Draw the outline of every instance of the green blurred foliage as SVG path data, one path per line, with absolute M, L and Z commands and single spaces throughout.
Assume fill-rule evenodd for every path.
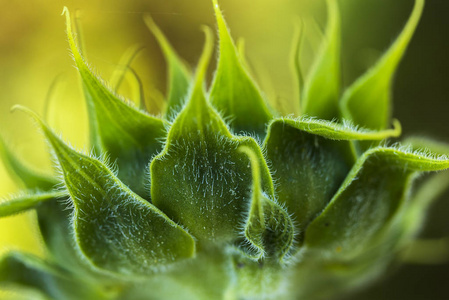
M 49 88 L 57 76 L 58 84 L 51 98 L 50 125 L 64 133 L 64 137 L 80 148 L 87 142 L 87 125 L 85 107 L 73 61 L 69 55 L 64 23 L 60 14 L 65 4 L 72 10 L 79 9 L 88 60 L 105 79 L 109 79 L 123 52 L 136 43 L 143 44 L 145 49 L 132 64 L 144 83 L 145 97 L 157 98 L 158 91 L 165 93 L 165 62 L 155 40 L 143 23 L 143 13 L 150 13 L 156 22 L 164 31 L 180 55 L 193 67 L 199 57 L 203 43 L 203 36 L 199 28 L 202 23 L 215 27 L 211 0 L 171 0 L 89 1 L 85 0 L 55 1 L 4 1 L 0 2 L 0 132 L 27 161 L 40 168 L 49 169 L 50 159 L 41 135 L 36 134 L 35 126 L 23 115 L 9 114 L 9 108 L 14 104 L 20 103 L 42 114 Z M 429 135 L 449 142 L 449 128 L 446 115 L 449 108 L 449 92 L 447 88 L 449 61 L 448 17 L 449 4 L 448 0 L 428 0 L 422 19 L 408 52 L 399 69 L 394 89 L 394 107 L 393 116 L 401 120 L 405 136 L 414 133 Z M 325 26 L 325 1 L 307 0 L 222 0 L 220 3 L 234 38 L 244 37 L 246 44 L 246 51 L 253 73 L 265 92 L 273 102 L 291 100 L 293 95 L 288 58 L 296 17 L 301 16 L 308 24 L 314 17 L 321 28 Z M 342 15 L 344 85 L 348 85 L 374 62 L 399 33 L 413 6 L 413 0 L 340 0 Z M 449 264 L 434 266 L 405 266 L 378 284 L 347 299 L 449 299 L 449 292 L 445 285 L 449 278 Z M 34 228 L 33 214 L 0 220 L 0 253 L 6 246 L 20 248 L 43 255 L 43 251 Z M 431 238 L 449 236 L 447 217 L 449 210 L 449 201 L 442 200 L 435 205 L 422 236 Z M 17 188 L 0 164 L 0 195 L 16 192 Z M 307 72 L 313 50 L 317 43 L 312 39 L 305 44 L 304 63 Z

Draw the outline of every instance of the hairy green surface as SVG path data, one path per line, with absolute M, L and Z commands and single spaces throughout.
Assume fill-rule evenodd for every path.
M 219 52 L 215 75 L 210 87 L 205 86 L 207 70 L 213 51 L 213 32 L 205 26 L 205 47 L 193 76 L 151 17 L 145 16 L 145 22 L 160 44 L 169 70 L 165 112 L 162 117 L 156 117 L 124 100 L 91 70 L 74 36 L 69 11 L 65 9 L 69 45 L 79 72 L 89 112 L 91 155 L 67 145 L 37 114 L 24 107 L 16 106 L 34 119 L 53 152 L 60 176 L 43 174 L 24 163 L 0 138 L 0 155 L 10 173 L 24 188 L 24 192 L 0 202 L 0 218 L 35 209 L 42 239 L 48 251 L 45 260 L 12 251 L 0 260 L 0 288 L 19 292 L 17 299 L 271 299 L 329 299 L 359 287 L 382 275 L 403 249 L 412 243 L 422 224 L 426 209 L 449 184 L 447 172 L 439 173 L 414 187 L 418 174 L 449 169 L 449 146 L 424 139 L 410 138 L 402 146 L 388 141 L 401 135 L 400 121 L 390 119 L 392 78 L 418 23 L 424 0 L 417 0 L 414 10 L 402 33 L 376 65 L 344 92 L 340 82 L 341 21 L 337 1 L 328 0 L 328 24 L 318 55 L 309 76 L 303 77 L 301 67 L 302 28 L 295 36 L 291 60 L 297 97 L 291 111 L 276 112 L 267 105 L 258 86 L 250 76 L 241 51 L 237 51 L 217 2 L 213 1 L 218 26 Z M 122 75 L 117 74 L 112 81 L 116 90 Z

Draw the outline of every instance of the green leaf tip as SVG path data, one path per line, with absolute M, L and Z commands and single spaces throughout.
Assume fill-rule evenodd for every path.
M 239 146 L 238 151 L 244 153 L 248 158 L 250 162 L 252 171 L 252 179 L 251 200 L 244 231 L 244 235 L 246 239 L 242 246 L 245 253 L 251 258 L 255 260 L 265 259 L 276 260 L 283 263 L 286 262 L 289 253 L 293 245 L 295 233 L 293 222 L 285 209 L 276 202 L 263 193 L 261 184 L 259 159 L 254 150 L 246 146 Z
M 164 114 L 166 118 L 172 117 L 174 115 L 181 109 L 183 105 L 188 92 L 191 74 L 186 65 L 178 55 L 162 31 L 157 25 L 149 14 L 145 14 L 144 17 L 144 22 L 157 40 L 168 65 L 168 88 L 167 105 Z
M 206 26 L 202 26 L 202 30 L 205 36 L 205 42 L 202 54 L 199 61 L 194 81 L 193 94 L 196 93 L 202 92 L 207 71 L 213 51 L 213 34 L 210 28 Z
M 30 116 L 36 121 L 40 121 L 40 117 L 32 110 L 24 106 L 19 104 L 15 104 L 10 108 L 10 112 L 13 113 L 20 111 L 24 112 Z
M 54 200 L 61 198 L 67 195 L 67 193 L 62 191 L 54 191 L 56 192 L 41 193 L 27 194 L 16 196 L 6 200 L 0 201 L 0 218 L 9 216 L 21 213 L 28 210 L 35 208 L 41 204 L 42 202 Z
M 377 63 L 369 70 L 352 84 L 345 92 L 340 103 L 340 107 L 343 117 L 351 120 L 358 125 L 373 129 L 383 129 L 388 126 L 391 115 L 391 89 L 395 72 L 409 44 L 420 19 L 423 11 L 425 0 L 416 0 L 413 11 L 407 23 L 401 33 L 396 40 Z
M 107 153 L 112 161 L 116 161 L 119 168 L 118 177 L 135 192 L 145 199 L 149 198 L 146 187 L 148 180 L 147 167 L 152 157 L 162 149 L 160 139 L 165 137 L 166 133 L 165 126 L 169 123 L 147 114 L 128 104 L 107 87 L 100 78 L 95 76 L 88 66 L 80 52 L 74 40 L 69 15 L 67 10 L 67 28 L 70 46 L 82 80 L 88 108 L 89 115 L 90 135 L 94 150 L 97 155 Z
M 354 125 L 350 122 L 346 121 L 342 123 L 335 122 L 306 117 L 301 117 L 297 118 L 278 118 L 270 121 L 268 133 L 266 140 L 268 139 L 271 131 L 270 128 L 279 124 L 282 126 L 287 125 L 294 127 L 300 130 L 332 140 L 344 140 L 348 141 L 352 140 L 367 141 L 380 141 L 389 138 L 399 137 L 402 132 L 402 127 L 400 123 L 397 119 L 393 119 L 393 128 L 379 131 L 362 128 Z
M 4 139 L 0 135 L 0 157 L 8 172 L 12 177 L 17 179 L 17 181 L 22 183 L 25 188 L 31 190 L 37 190 L 46 191 L 50 190 L 58 183 L 56 179 L 52 176 L 35 169 L 28 165 L 19 157 L 13 151 Z
M 33 119 L 37 124 L 47 138 L 49 142 L 53 145 L 52 140 L 53 142 L 53 139 L 49 139 L 49 137 L 54 137 L 55 140 L 59 140 L 56 136 L 49 128 L 47 125 L 37 113 L 30 109 L 24 106 L 20 105 L 15 105 L 11 108 L 11 112 L 14 112 L 19 111 L 23 112 Z
M 217 69 L 211 87 L 209 97 L 211 104 L 226 117 L 230 119 L 230 126 L 233 131 L 237 133 L 243 132 L 254 133 L 262 139 L 265 135 L 266 125 L 272 117 L 271 113 L 257 86 L 244 68 L 244 64 L 240 58 L 229 32 L 223 16 L 217 2 L 213 1 L 219 35 L 219 56 Z
M 66 16 L 70 14 L 69 10 L 67 6 L 64 6 L 63 9 L 62 13 L 61 11 L 61 16 L 66 15 L 64 16 L 68 17 Z
M 74 55 L 76 55 L 80 56 L 80 54 L 76 46 L 75 39 L 73 34 L 71 17 L 70 12 L 67 6 L 64 6 L 63 10 L 61 14 L 63 16 L 65 16 L 66 20 L 66 28 L 67 34 L 71 48 Z M 77 50 L 75 51 L 72 50 Z
M 261 189 L 260 168 L 257 155 L 256 154 L 252 149 L 247 146 L 239 146 L 238 151 L 243 153 L 247 155 L 251 165 L 252 173 L 252 193 L 253 197 L 256 201 L 255 200 L 253 205 L 258 206 L 260 211 L 261 206 L 260 199 Z M 262 217 L 261 219 L 261 223 L 265 223 Z
M 341 45 L 341 25 L 339 9 L 336 0 L 327 0 L 328 14 L 328 22 L 325 36 L 322 42 L 321 48 L 312 68 L 311 73 L 306 79 L 304 88 L 304 92 L 302 101 L 303 113 L 313 117 L 330 120 L 340 117 L 338 103 L 340 95 L 341 75 L 340 59 Z
M 45 123 L 39 115 L 35 112 L 27 107 L 17 104 L 12 106 L 10 111 L 13 113 L 19 111 L 20 111 L 26 114 L 38 124 L 40 128 L 44 130 L 47 127 Z
M 260 173 L 260 168 L 257 156 L 252 149 L 246 146 L 239 146 L 238 151 L 243 153 L 248 156 L 251 165 L 252 175 L 252 198 L 250 208 L 250 214 L 253 214 L 259 223 L 261 227 L 265 228 L 265 219 L 263 211 L 262 195 Z

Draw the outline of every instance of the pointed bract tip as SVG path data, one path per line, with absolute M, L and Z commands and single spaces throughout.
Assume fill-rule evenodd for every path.
M 217 18 L 220 17 L 218 18 L 223 18 L 223 16 L 219 5 L 217 0 L 212 0 L 213 4 L 213 7 Z
M 143 14 L 143 19 L 145 24 L 152 30 L 153 30 L 156 25 L 150 13 L 147 13 Z
M 61 16 L 66 15 L 64 16 L 69 16 L 70 15 L 69 8 L 68 10 L 67 6 L 64 6 L 63 10 L 61 14 Z
M 424 10 L 425 2 L 425 0 L 415 0 L 415 1 L 411 16 L 409 18 L 409 23 L 410 21 L 410 20 L 414 20 L 414 23 L 417 23 L 412 27 L 416 27 L 416 25 L 419 21 L 421 18 L 422 14 Z M 407 24 L 406 26 L 408 26 Z
M 200 28 L 200 29 L 206 36 L 210 34 L 212 35 L 212 30 L 209 26 L 205 25 L 201 25 Z
M 176 56 L 175 52 L 167 38 L 163 32 L 159 27 L 150 14 L 144 14 L 143 19 L 144 22 L 148 29 L 149 29 L 156 39 L 163 52 L 163 53 L 167 60 L 175 59 L 177 57 Z
M 38 114 L 29 108 L 18 104 L 17 104 L 13 106 L 12 106 L 10 110 L 13 113 L 17 111 L 20 111 L 25 113 L 40 123 L 42 123 L 42 121 Z
M 399 120 L 397 119 L 393 119 L 393 129 L 394 135 L 393 133 L 392 137 L 399 137 L 402 133 L 402 126 Z
M 414 14 L 418 16 L 416 17 L 418 20 L 421 19 L 422 14 L 424 9 L 425 4 L 425 0 L 416 0 L 415 3 L 412 14 Z
M 243 153 L 247 156 L 249 160 L 251 165 L 252 171 L 253 180 L 255 185 L 255 189 L 260 187 L 260 169 L 259 160 L 257 155 L 255 151 L 249 147 L 245 145 L 243 145 L 238 148 L 239 152 Z
M 199 80 L 203 81 L 213 52 L 213 34 L 211 29 L 207 26 L 203 25 L 201 29 L 205 35 L 205 42 L 203 48 L 203 52 L 200 58 L 200 60 L 198 65 L 197 76 L 197 80 Z
M 209 26 L 205 25 L 202 25 L 200 28 L 203 33 L 204 33 L 205 37 L 205 43 L 203 47 L 203 60 L 207 60 L 209 63 L 210 58 L 212 55 L 214 43 L 214 35 L 212 30 Z
M 22 105 L 16 104 L 17 105 L 13 105 L 10 110 L 12 114 L 13 113 L 17 111 L 21 111 L 26 113 L 34 118 L 34 117 L 39 118 L 35 112 L 28 108 Z
M 248 156 L 252 156 L 254 152 L 252 149 L 245 145 L 241 145 L 243 146 L 238 147 L 238 149 L 237 149 L 239 152 L 247 154 Z
M 10 111 L 13 113 L 17 111 L 20 111 L 25 113 L 29 116 L 35 121 L 43 128 L 45 128 L 47 127 L 40 116 L 35 112 L 29 108 L 21 105 L 15 104 L 17 105 L 12 106 Z
M 69 39 L 69 40 L 73 40 L 72 26 L 71 21 L 71 17 L 69 9 L 65 6 L 61 15 L 65 15 L 66 19 L 66 28 Z
M 66 28 L 69 44 L 71 51 L 74 56 L 74 58 L 78 66 L 78 61 L 85 59 L 81 56 L 81 51 L 75 40 L 75 34 L 76 34 L 74 30 L 72 30 L 72 23 L 70 13 L 67 7 L 64 7 L 63 14 L 65 14 L 66 18 Z

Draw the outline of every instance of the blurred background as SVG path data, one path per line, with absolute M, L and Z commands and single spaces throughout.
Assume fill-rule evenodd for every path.
M 203 42 L 200 25 L 205 24 L 215 27 L 211 0 L 138 0 L 118 1 L 114 0 L 26 1 L 0 1 L 0 133 L 25 160 L 39 168 L 51 170 L 45 144 L 33 125 L 24 114 L 8 112 L 13 104 L 25 105 L 40 113 L 44 113 L 46 99 L 50 99 L 49 118 L 51 125 L 62 132 L 64 137 L 80 148 L 87 142 L 87 125 L 84 101 L 80 92 L 79 83 L 68 48 L 65 32 L 65 20 L 60 15 L 65 5 L 73 12 L 78 9 L 86 47 L 85 52 L 89 61 L 103 78 L 109 79 L 126 48 L 141 43 L 145 48 L 131 64 L 144 82 L 145 96 L 149 99 L 158 99 L 166 90 L 165 75 L 165 62 L 154 38 L 147 29 L 142 19 L 144 13 L 150 13 L 188 64 L 193 67 L 199 57 Z M 432 0 L 427 3 L 421 23 L 397 74 L 394 90 L 394 116 L 402 122 L 404 135 L 418 134 L 430 136 L 449 143 L 449 129 L 447 113 L 449 109 L 449 0 Z M 244 38 L 248 60 L 262 89 L 273 102 L 292 101 L 293 92 L 288 59 L 295 23 L 299 17 L 324 29 L 326 18 L 324 0 L 220 0 L 234 39 Z M 340 0 L 343 26 L 343 63 L 344 85 L 348 85 L 373 63 L 390 44 L 401 30 L 413 6 L 413 0 Z M 388 278 L 344 299 L 449 299 L 449 263 L 436 265 L 407 265 L 396 269 Z M 36 230 L 32 212 L 24 215 L 0 219 L 0 254 L 7 249 L 21 249 L 41 255 L 45 255 Z M 437 238 L 449 235 L 449 193 L 434 204 L 422 233 L 422 238 Z M 18 188 L 7 175 L 4 166 L 0 164 L 0 197 L 17 192 Z M 303 60 L 306 72 L 319 41 L 318 37 L 305 42 Z M 49 95 L 50 86 L 56 79 L 57 85 Z M 158 114 L 156 106 L 152 112 Z

